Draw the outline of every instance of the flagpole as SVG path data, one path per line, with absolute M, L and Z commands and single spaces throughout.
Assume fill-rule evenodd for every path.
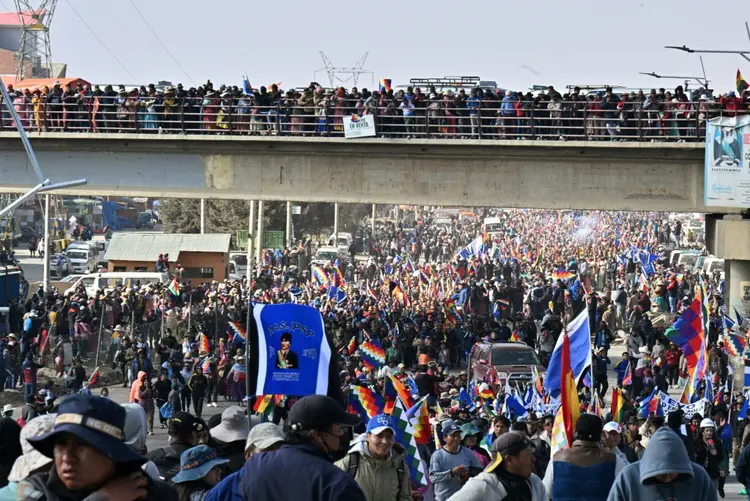
M 253 413 L 250 396 L 251 385 L 250 380 L 250 341 L 252 336 L 256 335 L 257 330 L 252 320 L 253 306 L 248 295 L 248 304 L 246 320 L 245 352 L 245 375 L 246 397 L 248 424 L 252 426 L 250 419 Z
M 106 308 L 105 302 L 102 299 L 101 304 L 100 325 L 98 334 L 98 338 L 97 349 L 95 359 L 95 366 L 98 367 L 99 363 L 100 350 L 101 346 L 104 316 Z

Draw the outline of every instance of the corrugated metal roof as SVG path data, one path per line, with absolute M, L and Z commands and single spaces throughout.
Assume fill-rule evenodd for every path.
M 126 233 L 114 233 L 106 253 L 105 260 L 110 261 L 156 261 L 160 254 L 168 253 L 170 262 L 179 261 L 179 251 L 229 253 L 231 234 L 174 234 L 152 233 Z

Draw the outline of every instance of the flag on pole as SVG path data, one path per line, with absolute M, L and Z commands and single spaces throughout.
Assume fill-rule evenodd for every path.
M 375 339 L 376 340 L 366 341 L 360 345 L 360 352 L 362 357 L 362 361 L 369 370 L 374 370 L 379 368 L 386 364 L 386 357 L 385 352 L 379 340 Z
M 572 445 L 576 422 L 580 415 L 580 407 L 576 384 L 571 366 L 571 344 L 567 332 L 563 332 L 563 337 L 561 359 L 561 385 L 560 392 L 561 408 L 567 443 Z M 587 315 L 587 310 L 583 310 Z
M 97 381 L 100 374 L 98 365 L 94 371 L 91 375 L 88 380 L 87 385 L 89 388 L 94 385 L 96 381 Z
M 378 414 L 382 414 L 385 407 L 385 402 L 382 396 L 368 388 L 362 386 L 350 385 L 349 400 L 349 405 L 350 411 L 358 414 L 364 418 L 370 419 Z
M 581 377 L 592 362 L 592 350 L 588 312 L 585 307 L 581 312 L 566 328 L 567 336 L 559 336 L 555 347 L 551 356 L 544 382 L 544 386 L 551 396 L 557 398 L 561 391 L 561 379 L 562 369 L 561 358 L 563 338 L 567 338 L 569 343 L 570 366 L 575 382 Z
M 622 387 L 624 387 L 632 385 L 632 369 L 629 361 L 627 367 L 626 365 L 624 376 L 623 375 Z
M 210 351 L 210 345 L 208 337 L 205 333 L 201 333 L 200 335 L 199 344 L 199 353 L 204 355 L 209 353 Z
M 429 416 L 429 410 L 425 397 L 418 402 L 411 408 L 407 410 L 406 414 L 412 424 L 413 424 L 415 432 L 414 436 L 417 444 L 428 444 L 433 434 Z
M 232 334 L 232 341 L 237 343 L 241 342 L 244 343 L 246 339 L 246 330 L 241 326 L 239 322 L 233 321 L 229 321 L 228 324 L 230 331 Z
M 397 400 L 391 417 L 395 428 L 395 434 L 394 439 L 406 449 L 407 455 L 405 460 L 408 466 L 411 480 L 420 485 L 427 486 L 427 475 L 424 463 L 422 462 L 415 438 L 415 430 L 408 418 L 401 402 Z
M 741 94 L 746 90 L 749 88 L 748 84 L 743 77 L 740 70 L 738 69 L 737 68 L 736 79 L 736 87 L 739 94 Z
M 261 416 L 261 422 L 268 422 L 272 413 L 273 409 L 273 405 L 271 405 L 271 400 L 274 395 L 264 395 L 258 398 L 257 398 L 254 406 L 253 411 L 257 414 Z
M 356 351 L 357 345 L 356 337 L 354 336 L 353 335 L 349 342 L 347 347 L 348 353 L 350 356 Z
M 179 296 L 180 294 L 179 288 L 179 284 L 176 277 L 174 277 L 172 281 L 168 287 L 168 291 L 174 296 Z
M 614 387 L 612 389 L 611 420 L 620 423 L 623 419 L 624 397 L 620 388 Z
M 389 380 L 394 388 L 398 397 L 404 403 L 405 408 L 410 409 L 416 404 L 412 395 L 411 391 L 394 375 L 390 375 L 386 380 L 387 385 Z

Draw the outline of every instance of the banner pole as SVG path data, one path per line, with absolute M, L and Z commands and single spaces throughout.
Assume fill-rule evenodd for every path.
M 251 337 L 255 335 L 256 329 L 253 322 L 252 322 L 253 308 L 252 302 L 248 300 L 248 305 L 246 321 L 245 357 L 245 369 L 246 373 L 245 375 L 246 397 L 248 422 L 249 426 L 253 426 L 250 419 L 253 413 L 250 396 L 251 385 L 250 380 L 250 343 Z

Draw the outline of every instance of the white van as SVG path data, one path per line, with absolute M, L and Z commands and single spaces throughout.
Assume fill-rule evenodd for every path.
M 168 273 L 148 272 L 105 272 L 84 275 L 77 280 L 71 288 L 76 289 L 81 283 L 85 288 L 88 296 L 92 298 L 99 289 L 106 291 L 119 287 L 130 287 L 134 285 L 141 285 L 157 283 L 168 283 L 170 279 Z
M 711 275 L 717 270 L 724 274 L 724 259 L 713 257 L 709 257 L 704 260 L 702 267 L 702 272 L 706 274 Z
M 676 267 L 683 266 L 687 271 L 692 270 L 695 266 L 700 255 L 700 251 L 692 251 L 688 250 L 682 252 L 677 260 Z
M 486 217 L 483 224 L 484 231 L 487 235 L 492 236 L 501 232 L 504 230 L 505 226 L 504 222 L 498 217 Z
M 93 248 L 88 245 L 78 245 L 74 242 L 66 248 L 65 254 L 70 261 L 73 274 L 74 273 L 78 273 L 82 274 L 95 272 L 98 267 L 98 252 L 95 247 Z
M 349 248 L 353 241 L 353 237 L 351 233 L 343 232 L 338 232 L 338 243 L 337 247 L 347 253 Z M 328 240 L 328 246 L 337 246 L 334 242 L 335 235 L 333 233 Z
M 247 254 L 246 252 L 230 252 L 229 257 L 230 275 L 246 276 L 248 267 Z
M 342 248 L 338 248 L 331 246 L 321 246 L 316 252 L 315 256 L 313 257 L 312 264 L 320 266 L 324 266 L 333 263 L 338 259 L 340 263 L 346 261 L 349 255 Z

